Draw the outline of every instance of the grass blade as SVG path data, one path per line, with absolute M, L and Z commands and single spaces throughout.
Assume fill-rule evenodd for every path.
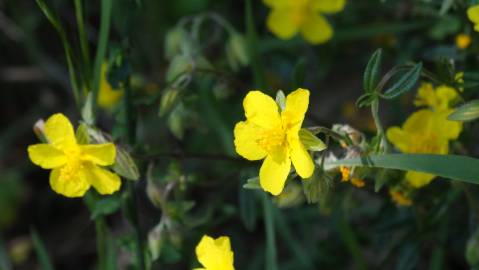
M 383 155 L 377 155 L 365 156 L 360 158 L 346 159 L 334 161 L 325 161 L 325 168 L 329 169 L 341 166 L 351 166 L 368 167 L 394 169 L 408 171 L 414 171 L 428 173 L 446 178 L 475 184 L 479 184 L 479 159 L 465 156 L 455 155 L 418 154 L 385 154 Z
M 97 101 L 102 70 L 101 69 L 103 62 L 105 59 L 108 42 L 110 25 L 113 0 L 101 0 L 101 18 L 100 25 L 99 40 L 95 58 L 92 90 L 93 96 L 93 109 L 96 118 L 97 105 Z
M 42 240 L 35 229 L 31 229 L 31 236 L 34 248 L 37 255 L 38 261 L 42 270 L 53 270 L 54 268 L 44 244 Z

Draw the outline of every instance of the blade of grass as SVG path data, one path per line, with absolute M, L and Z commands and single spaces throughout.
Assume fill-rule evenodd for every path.
M 42 240 L 35 229 L 31 228 L 31 236 L 33 244 L 37 257 L 40 266 L 42 270 L 53 270 L 54 268 L 44 244 Z
M 266 265 L 265 270 L 277 270 L 278 268 L 277 260 L 276 243 L 275 235 L 274 216 L 274 206 L 271 201 L 267 194 L 263 192 L 262 194 L 263 200 L 264 221 L 265 225 L 266 239 Z
M 359 158 L 345 159 L 334 161 L 326 161 L 324 166 L 328 169 L 335 168 L 341 166 L 351 166 L 368 167 L 394 169 L 408 171 L 414 171 L 428 173 L 446 178 L 475 184 L 479 184 L 479 159 L 465 156 L 455 155 L 416 154 L 385 154 L 379 155 L 364 156 Z
M 83 63 L 82 61 L 82 66 L 84 70 L 83 74 L 84 80 L 87 84 L 91 84 L 91 70 L 90 55 L 88 43 L 88 37 L 85 30 L 85 25 L 83 11 L 82 0 L 74 0 L 75 8 L 75 12 L 78 29 L 78 32 L 82 57 Z M 90 85 L 88 85 L 88 89 L 92 89 Z
M 38 5 L 44 14 L 57 31 L 60 37 L 65 52 L 69 74 L 74 97 L 76 103 L 77 109 L 81 109 L 82 100 L 82 96 L 79 84 L 77 78 L 75 68 L 74 55 L 73 51 L 63 27 L 62 26 L 59 19 L 55 13 L 49 8 L 43 0 L 36 0 L 37 5 Z
M 274 209 L 275 219 L 275 223 L 278 229 L 278 232 L 283 239 L 285 243 L 288 243 L 288 246 L 293 254 L 298 260 L 301 264 L 301 269 L 315 269 L 311 258 L 308 253 L 305 249 L 300 243 L 297 239 L 295 239 L 284 217 L 280 211 L 276 208 Z
M 97 105 L 97 101 L 102 70 L 102 65 L 105 58 L 108 42 L 109 33 L 113 0 L 101 0 L 101 9 L 100 28 L 98 45 L 95 58 L 94 66 L 93 83 L 92 87 L 93 99 L 93 108 L 94 116 L 96 119 Z
M 368 269 L 366 263 L 356 236 L 350 224 L 345 218 L 342 213 L 338 213 L 336 218 L 338 219 L 336 221 L 338 224 L 337 228 L 342 239 L 345 245 L 353 258 L 355 265 L 354 269 L 364 270 Z

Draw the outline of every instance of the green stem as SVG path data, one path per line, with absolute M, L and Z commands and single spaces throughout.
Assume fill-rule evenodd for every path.
M 74 0 L 75 7 L 75 11 L 76 19 L 78 27 L 78 32 L 81 50 L 83 62 L 84 72 L 83 77 L 84 75 L 85 82 L 91 83 L 90 56 L 87 35 L 85 29 L 85 25 L 83 13 L 82 0 Z M 87 87 L 90 89 L 90 85 Z
M 267 194 L 263 192 L 262 194 L 263 200 L 264 221 L 265 225 L 266 239 L 266 270 L 277 270 L 278 268 L 277 262 L 276 241 L 275 237 L 274 216 L 274 207 L 270 199 Z
M 98 267 L 98 269 L 103 270 L 107 269 L 106 268 L 106 236 L 106 225 L 104 221 L 103 217 L 97 217 L 95 220 L 96 237 L 97 245 Z
M 97 104 L 97 100 L 98 96 L 99 88 L 102 72 L 102 65 L 105 58 L 108 41 L 109 32 L 111 15 L 112 5 L 113 0 L 102 0 L 101 5 L 101 18 L 100 27 L 99 40 L 95 58 L 92 90 L 93 96 L 93 112 L 96 119 Z
M 381 123 L 379 115 L 379 100 L 380 99 L 376 98 L 375 99 L 371 104 L 371 111 L 374 122 L 377 129 L 377 135 L 380 139 L 379 149 L 376 149 L 381 152 L 385 152 L 387 153 L 389 151 L 387 141 L 386 141 L 384 129 Z
M 134 182 L 127 180 L 127 188 L 128 198 L 127 203 L 128 203 L 127 207 L 129 219 L 134 230 L 136 256 L 137 258 L 137 269 L 142 270 L 146 269 L 143 251 L 143 247 L 141 230 L 139 220 L 137 209 L 138 209 L 136 195 L 135 191 Z M 130 78 L 127 79 L 125 86 L 125 94 L 124 98 L 125 106 L 125 115 L 128 128 L 127 135 L 127 142 L 132 146 L 134 146 L 136 142 L 136 127 L 135 116 L 133 112 L 133 95 L 130 82 Z

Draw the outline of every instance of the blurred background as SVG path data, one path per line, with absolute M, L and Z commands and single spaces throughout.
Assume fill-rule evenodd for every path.
M 263 194 L 241 188 L 245 181 L 256 174 L 260 163 L 247 162 L 235 154 L 233 143 L 233 124 L 243 119 L 242 99 L 249 90 L 258 88 L 273 96 L 279 88 L 288 93 L 300 86 L 309 89 L 312 95 L 305 126 L 348 124 L 370 136 L 376 131 L 368 109 L 358 109 L 354 104 L 362 92 L 362 73 L 371 54 L 378 48 L 383 48 L 384 68 L 409 61 L 421 62 L 433 71 L 441 58 L 454 59 L 457 71 L 477 69 L 478 42 L 465 13 L 470 1 L 450 0 L 371 0 L 349 1 L 342 12 L 328 17 L 335 30 L 333 39 L 322 45 L 312 46 L 298 36 L 288 41 L 279 40 L 268 31 L 265 20 L 270 9 L 258 0 L 251 1 L 258 41 L 259 63 L 241 62 L 241 48 L 227 49 L 233 32 L 224 30 L 224 22 L 242 37 L 246 31 L 246 2 L 213 0 L 123 0 L 113 2 L 111 26 L 105 62 L 122 62 L 117 71 L 108 73 L 107 84 L 112 86 L 125 71 L 131 79 L 135 124 L 132 129 L 125 120 L 125 106 L 119 98 L 101 107 L 98 127 L 111 134 L 116 143 L 129 151 L 138 166 L 141 177 L 134 185 L 137 196 L 139 220 L 144 243 L 152 253 L 152 269 L 190 269 L 197 266 L 194 249 L 202 234 L 231 236 L 236 269 L 264 269 L 265 238 L 261 202 Z M 32 229 L 40 236 L 56 269 L 95 269 L 97 259 L 95 225 L 82 199 L 68 199 L 53 192 L 48 183 L 49 172 L 33 165 L 27 157 L 27 146 L 38 142 L 32 127 L 37 120 L 61 111 L 77 124 L 82 115 L 75 103 L 62 41 L 35 1 L 0 0 L 0 269 L 40 269 L 31 238 Z M 442 178 L 421 190 L 413 207 L 398 207 L 392 203 L 386 190 L 375 192 L 372 182 L 366 179 L 366 186 L 360 189 L 338 181 L 324 188 L 317 203 L 308 204 L 302 195 L 300 181 L 291 187 L 290 197 L 275 202 L 276 243 L 280 269 L 469 269 L 465 248 L 477 226 L 477 188 L 469 185 L 467 194 Z M 117 269 L 132 269 L 132 230 L 122 213 L 123 193 L 119 193 L 101 209 L 113 237 Z M 45 1 L 59 17 L 78 63 L 81 49 L 74 1 Z M 398 99 L 380 104 L 380 113 L 384 126 L 401 125 L 413 109 L 414 90 Z M 91 55 L 95 54 L 100 26 L 100 1 L 82 0 L 85 31 Z M 455 149 L 459 153 L 478 157 L 477 122 L 468 125 Z M 191 65 L 176 57 L 175 48 L 184 46 L 202 51 L 194 60 L 196 72 L 179 74 L 172 66 Z M 194 28 L 196 16 L 206 16 L 194 41 L 179 38 L 177 25 L 189 30 Z M 473 43 L 467 48 L 458 48 L 455 37 L 461 33 L 470 34 Z M 264 81 L 256 81 L 251 70 L 260 67 Z M 462 94 L 465 100 L 478 95 L 473 89 Z M 133 145 L 126 139 L 129 132 L 137 139 Z M 159 199 L 154 194 L 168 195 Z

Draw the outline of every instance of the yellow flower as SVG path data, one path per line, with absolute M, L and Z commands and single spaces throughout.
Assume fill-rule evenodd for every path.
M 197 268 L 194 270 L 234 270 L 234 255 L 231 250 L 231 246 L 229 237 L 223 236 L 216 239 L 211 238 L 210 236 L 204 235 L 199 243 L 196 247 L 196 253 L 198 260 L 204 268 Z
M 250 91 L 244 99 L 243 104 L 245 112 L 246 120 L 237 123 L 234 129 L 235 143 L 236 152 L 240 155 L 249 160 L 264 160 L 259 173 L 260 186 L 265 190 L 275 195 L 281 194 L 290 171 L 292 162 L 299 176 L 303 178 L 307 178 L 311 176 L 314 170 L 314 164 L 309 153 L 299 138 L 299 133 L 309 102 L 309 91 L 300 88 L 286 96 L 285 109 L 280 112 L 280 108 L 270 96 L 266 95 L 259 91 Z
M 97 102 L 98 100 L 98 105 L 102 108 L 106 109 L 110 109 L 120 101 L 123 96 L 124 92 L 123 89 L 113 89 L 107 79 L 107 73 L 106 75 L 108 65 L 106 62 L 102 64 L 102 70 Z
M 393 202 L 400 206 L 411 206 L 412 204 L 412 200 L 400 191 L 396 190 L 389 190 L 390 195 Z
M 446 86 L 440 86 L 435 89 L 433 88 L 432 84 L 428 83 L 423 83 L 418 90 L 418 94 L 414 103 L 417 106 L 427 106 L 431 107 L 435 111 L 442 111 L 451 109 L 450 103 L 458 97 L 457 91 L 453 88 Z
M 321 14 L 333 14 L 343 10 L 347 0 L 264 0 L 262 1 L 272 9 L 267 19 L 268 28 L 278 37 L 282 39 L 290 39 L 300 31 L 302 35 L 308 42 L 314 44 L 324 43 L 333 37 L 333 30 L 327 19 Z
M 351 171 L 349 167 L 344 166 L 340 166 L 339 168 L 341 175 L 341 181 L 344 182 L 349 181 L 351 175 Z
M 447 116 L 453 111 L 449 108 L 442 111 L 433 111 L 429 109 L 422 109 L 412 114 L 401 127 L 392 127 L 388 129 L 386 134 L 388 139 L 393 143 L 396 148 L 405 153 L 419 153 L 442 154 L 448 154 L 449 148 L 449 140 L 457 139 L 461 131 L 462 127 L 461 123 L 447 120 Z M 408 171 L 406 174 L 406 180 L 414 187 L 418 188 L 428 184 L 436 177 L 434 175 L 420 172 Z
M 456 46 L 460 49 L 464 49 L 468 48 L 471 43 L 471 38 L 469 35 L 465 34 L 458 34 L 456 37 Z
M 118 175 L 102 168 L 99 166 L 108 166 L 114 164 L 116 152 L 115 146 L 111 143 L 88 145 L 79 145 L 76 140 L 73 128 L 69 120 L 62 113 L 58 113 L 53 115 L 46 121 L 44 129 L 48 144 L 36 144 L 28 147 L 28 152 L 30 160 L 35 164 L 45 169 L 52 169 L 50 176 L 50 186 L 54 191 L 67 197 L 82 197 L 88 189 L 92 186 L 101 194 L 111 194 L 120 188 L 121 182 Z
M 469 7 L 467 11 L 467 15 L 470 21 L 474 23 L 475 24 L 474 29 L 474 30 L 479 32 L 479 5 L 474 5 L 476 6 Z

